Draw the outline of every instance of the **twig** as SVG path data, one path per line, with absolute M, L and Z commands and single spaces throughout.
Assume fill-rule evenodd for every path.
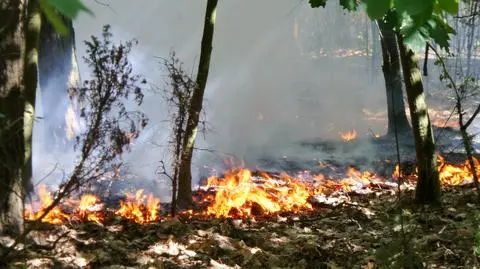
M 57 169 L 58 165 L 58 163 L 55 163 L 55 165 L 50 172 L 49 172 L 36 183 L 35 186 L 38 186 L 40 183 L 51 175 L 52 175 L 55 170 Z
M 480 200 L 480 189 L 478 177 L 475 166 L 472 153 L 472 142 L 467 130 L 467 126 L 464 124 L 463 119 L 464 113 L 462 107 L 462 96 L 455 82 L 449 72 L 443 59 L 435 48 L 428 43 L 430 47 L 435 53 L 441 64 L 444 72 L 445 77 L 451 82 L 451 86 L 454 90 L 456 97 L 456 109 L 459 116 L 458 122 L 460 126 L 460 131 L 462 135 L 462 138 L 465 149 L 470 167 L 470 171 L 472 174 L 473 180 L 477 191 L 479 202 Z M 467 122 L 470 125 L 474 118 L 478 115 L 478 111 L 480 110 L 480 104 L 474 114 L 473 114 Z
M 110 4 L 105 3 L 98 0 L 94 0 L 96 3 L 105 7 L 108 7 L 114 14 L 115 12 L 115 11 L 110 5 Z

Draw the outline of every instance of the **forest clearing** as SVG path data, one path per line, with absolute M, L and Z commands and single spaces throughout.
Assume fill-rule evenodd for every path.
M 0 268 L 364 268 L 480 268 L 480 121 L 480 36 L 478 0 L 324 0 L 206 1 L 168 0 L 138 4 L 129 1 L 49 0 L 7 0 L 0 2 L 0 54 L 0 76 Z

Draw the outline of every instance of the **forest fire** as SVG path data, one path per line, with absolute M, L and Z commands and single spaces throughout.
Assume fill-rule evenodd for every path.
M 439 168 L 440 179 L 442 184 L 451 185 L 461 185 L 473 182 L 473 176 L 470 170 L 470 165 L 466 159 L 463 164 L 458 165 L 454 165 L 446 163 L 445 164 L 445 160 L 442 156 L 438 156 Z M 478 159 L 474 158 L 473 157 L 477 176 L 480 175 L 480 167 Z
M 42 218 L 42 222 L 54 224 L 62 224 L 71 221 L 83 221 L 101 223 L 104 221 L 104 205 L 99 197 L 92 194 L 84 194 L 78 199 L 69 198 L 65 203 L 55 207 Z M 143 190 L 139 189 L 134 196 L 127 193 L 127 200 L 120 202 L 122 206 L 114 213 L 120 216 L 141 224 L 159 220 L 158 213 L 159 200 L 151 194 L 147 197 L 146 204 L 144 204 L 145 198 L 143 194 Z M 47 189 L 46 185 L 40 185 L 38 189 L 39 203 L 39 209 L 35 212 L 33 206 L 29 204 L 25 206 L 25 211 L 24 215 L 26 220 L 34 221 L 42 217 L 46 210 L 53 202 L 52 194 Z
M 357 138 L 357 134 L 356 130 L 349 130 L 351 131 L 343 132 L 339 132 L 340 137 L 346 142 L 354 140 Z
M 192 214 L 205 217 L 250 218 L 257 216 L 266 216 L 282 212 L 299 213 L 313 210 L 311 198 L 318 195 L 327 196 L 337 192 L 348 193 L 364 190 L 370 191 L 380 185 L 387 183 L 387 179 L 381 177 L 370 171 L 360 171 L 350 166 L 346 172 L 344 178 L 334 179 L 322 174 L 314 175 L 308 180 L 292 177 L 285 173 L 274 175 L 265 172 L 255 173 L 245 168 L 236 168 L 224 173 L 223 177 L 212 176 L 208 179 L 206 187 L 215 193 L 202 194 L 202 200 L 207 205 L 205 211 L 189 212 Z M 90 194 L 85 194 L 78 199 L 69 199 L 63 204 L 52 209 L 41 221 L 56 224 L 60 224 L 70 221 L 83 221 L 101 223 L 105 221 L 103 204 L 97 196 Z M 115 215 L 139 224 L 145 224 L 160 220 L 160 201 L 151 194 L 145 196 L 143 188 L 133 193 L 128 193 L 125 200 L 120 201 L 120 207 L 114 211 Z M 443 157 L 438 155 L 438 163 L 440 179 L 443 185 L 460 185 L 472 182 L 473 178 L 467 161 L 458 165 L 447 163 Z M 30 205 L 26 206 L 25 219 L 30 220 L 36 220 L 44 214 L 45 210 L 53 201 L 52 196 L 47 190 L 42 184 L 38 189 L 40 208 L 36 213 Z M 398 163 L 393 170 L 392 179 L 397 180 L 400 174 Z M 416 181 L 416 173 L 406 176 L 406 181 L 411 182 Z M 477 173 L 480 175 L 480 162 L 475 158 Z
M 455 186 L 467 184 L 473 182 L 473 176 L 470 170 L 470 166 L 467 159 L 461 164 L 455 164 L 447 163 L 442 155 L 437 155 L 437 158 L 439 177 L 442 185 L 448 185 Z M 395 167 L 392 178 L 397 180 L 400 174 L 400 169 L 398 163 Z M 480 162 L 473 156 L 476 172 L 480 177 Z M 407 180 L 416 181 L 417 179 L 417 168 L 415 173 L 407 176 Z
M 256 182 L 250 170 L 246 169 L 237 169 L 226 173 L 223 179 L 212 177 L 208 179 L 208 186 L 217 188 L 217 190 L 213 204 L 208 207 L 207 214 L 219 217 L 247 217 L 252 215 L 269 214 L 281 211 L 296 211 L 313 209 L 308 200 L 314 190 L 306 184 L 287 175 L 282 175 L 280 179 L 274 179 L 266 174 L 262 175 L 262 182 Z
M 25 219 L 30 220 L 35 220 L 41 217 L 45 214 L 45 209 L 49 207 L 53 202 L 53 198 L 51 193 L 47 189 L 45 185 L 40 185 L 38 189 L 38 195 L 39 197 L 40 209 L 35 213 L 32 205 L 25 205 Z M 59 206 L 55 207 L 43 217 L 42 221 L 54 224 L 61 224 L 65 222 L 69 217 L 69 215 L 64 213 Z
M 133 221 L 137 223 L 143 224 L 159 220 L 159 208 L 160 200 L 154 197 L 151 193 L 147 196 L 143 194 L 144 190 L 141 189 L 136 191 L 135 196 L 131 194 L 127 194 L 127 198 L 125 201 L 121 201 L 120 209 L 114 212 L 117 215 Z

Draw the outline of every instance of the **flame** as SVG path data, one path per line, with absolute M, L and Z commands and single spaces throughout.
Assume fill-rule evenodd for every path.
M 143 194 L 144 190 L 139 188 L 136 192 L 134 197 L 131 193 L 127 193 L 127 199 L 124 201 L 120 201 L 120 208 L 114 213 L 117 215 L 133 221 L 140 224 L 143 224 L 159 220 L 159 213 L 158 215 L 160 200 L 154 197 L 151 193 L 147 196 Z
M 392 176 L 392 179 L 397 180 L 400 178 L 400 165 L 397 163 L 395 166 Z
M 444 157 L 438 155 L 439 170 L 439 174 L 440 180 L 442 184 L 455 185 L 461 185 L 473 182 L 473 175 L 470 171 L 470 165 L 468 161 L 469 160 L 465 160 L 463 164 L 455 165 L 446 163 Z M 478 159 L 473 157 L 474 161 L 474 165 L 476 170 L 477 175 L 480 175 L 480 167 Z
M 207 214 L 219 217 L 246 217 L 259 214 L 269 214 L 282 211 L 295 212 L 302 210 L 312 209 L 312 207 L 307 201 L 312 192 L 305 183 L 299 181 L 286 175 L 282 175 L 279 181 L 267 175 L 262 175 L 265 181 L 260 184 L 255 183 L 251 171 L 247 169 L 235 169 L 226 173 L 223 179 L 215 177 L 208 178 L 208 186 L 216 186 L 217 190 L 214 201 L 207 209 Z
M 341 179 L 332 179 L 323 174 L 312 175 L 307 171 L 298 174 L 297 178 L 289 176 L 285 173 L 274 176 L 265 172 L 253 174 L 250 170 L 243 168 L 234 168 L 226 172 L 223 177 L 211 176 L 207 181 L 207 189 L 197 193 L 193 200 L 206 207 L 206 211 L 188 211 L 183 213 L 190 218 L 196 216 L 230 217 L 237 218 L 250 218 L 260 215 L 268 215 L 283 212 L 297 212 L 314 210 L 310 202 L 312 198 L 329 195 L 335 192 L 354 192 L 363 193 L 377 187 L 385 186 L 386 180 L 370 171 L 361 171 L 350 166 Z M 91 194 L 84 194 L 78 199 L 68 199 L 65 203 L 53 208 L 41 221 L 56 224 L 60 224 L 70 221 L 86 221 L 100 223 L 104 221 L 103 206 L 99 198 Z M 146 224 L 160 219 L 159 213 L 160 201 L 151 194 L 145 196 L 143 188 L 133 193 L 128 193 L 126 199 L 120 202 L 120 207 L 113 214 L 140 224 Z M 473 178 L 468 160 L 461 164 L 455 164 L 447 163 L 443 157 L 438 154 L 438 161 L 439 175 L 442 185 L 460 185 L 472 182 Z M 37 220 L 53 202 L 52 194 L 47 191 L 46 185 L 41 185 L 38 190 L 39 200 L 37 207 L 39 211 L 35 212 L 32 205 L 26 205 L 25 220 Z M 391 176 L 393 180 L 397 180 L 401 174 L 400 167 L 397 163 Z M 406 176 L 406 182 L 412 183 L 418 179 L 417 172 Z M 476 173 L 480 176 L 480 161 L 474 158 Z M 319 165 L 328 166 L 320 161 Z
M 78 209 L 74 210 L 73 216 L 80 220 L 84 220 L 98 223 L 102 223 L 103 219 L 103 215 L 101 211 L 103 208 L 103 204 L 97 196 L 90 194 L 85 194 L 81 196 L 80 201 L 75 201 L 71 204 L 77 205 Z
M 437 160 L 439 176 L 440 181 L 442 185 L 450 185 L 454 186 L 467 184 L 473 182 L 473 175 L 470 170 L 470 165 L 467 159 L 461 164 L 455 164 L 447 163 L 442 155 L 437 155 Z M 476 172 L 480 177 L 480 164 L 479 160 L 473 157 Z M 400 172 L 398 163 L 396 165 L 392 177 L 394 179 L 398 179 Z M 418 178 L 418 168 L 416 168 L 415 174 L 409 176 L 408 179 L 416 181 Z
M 85 194 L 79 200 L 69 199 L 65 204 L 54 207 L 41 221 L 46 223 L 59 224 L 74 220 L 89 221 L 101 223 L 103 219 L 102 213 L 100 211 L 103 207 L 98 197 L 90 194 Z M 30 203 L 25 206 L 25 211 L 24 215 L 25 219 L 33 221 L 39 219 L 45 212 L 45 211 L 53 202 L 52 194 L 47 189 L 45 185 L 40 185 L 38 189 L 39 203 L 39 209 L 36 213 Z M 74 208 L 71 214 L 65 213 L 64 207 L 69 207 Z
M 45 213 L 45 209 L 49 207 L 53 202 L 53 198 L 51 194 L 47 189 L 45 185 L 41 184 L 38 189 L 38 195 L 39 197 L 40 209 L 35 213 L 32 205 L 26 205 L 25 214 L 24 212 L 25 219 L 33 221 L 38 219 Z M 67 220 L 69 216 L 62 211 L 60 207 L 56 206 L 45 215 L 41 221 L 43 222 L 55 224 L 62 224 Z
M 346 142 L 354 140 L 357 138 L 357 134 L 356 130 L 350 130 L 352 131 L 343 132 L 339 132 L 340 137 Z

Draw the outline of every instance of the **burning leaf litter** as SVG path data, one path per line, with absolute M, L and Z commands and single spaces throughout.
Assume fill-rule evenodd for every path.
M 159 212 L 160 199 L 156 198 L 150 193 L 147 198 L 143 193 L 144 190 L 141 189 L 136 191 L 135 197 L 128 193 L 126 201 L 120 201 L 120 209 L 114 212 L 117 215 L 141 224 L 147 223 L 159 220 L 158 210 Z
M 398 185 L 369 171 L 361 172 L 351 166 L 347 171 L 345 177 L 340 179 L 333 179 L 321 174 L 307 178 L 297 177 L 292 177 L 285 173 L 274 175 L 265 172 L 255 173 L 242 167 L 226 172 L 222 178 L 213 176 L 208 179 L 207 185 L 200 188 L 208 191 L 203 192 L 197 191 L 201 195 L 199 201 L 206 206 L 202 209 L 194 211 L 190 210 L 181 214 L 193 217 L 197 216 L 222 218 L 253 218 L 257 216 L 265 216 L 282 213 L 289 213 L 293 214 L 313 211 L 315 203 L 328 203 L 337 204 L 349 200 L 345 194 L 353 193 L 366 194 L 370 193 L 377 189 L 393 188 Z M 44 217 L 43 222 L 55 224 L 60 224 L 70 221 L 86 221 L 100 223 L 105 222 L 105 215 L 104 205 L 99 198 L 91 194 L 85 194 L 77 200 L 69 199 L 66 203 L 56 207 Z M 151 194 L 145 195 L 144 190 L 140 189 L 134 194 L 128 193 L 125 200 L 120 201 L 120 207 L 114 211 L 115 215 L 140 224 L 155 222 L 160 220 L 160 200 Z M 473 178 L 467 162 L 457 165 L 447 163 L 443 157 L 438 156 L 440 179 L 443 185 L 461 185 L 471 183 Z M 45 186 L 40 186 L 38 192 L 40 199 L 38 209 L 35 213 L 31 204 L 26 206 L 25 219 L 30 220 L 35 220 L 39 218 L 53 201 L 52 196 L 47 190 Z M 407 188 L 412 187 L 416 179 L 416 173 L 405 176 L 403 183 Z M 399 168 L 398 163 L 391 176 L 394 181 L 398 180 L 399 174 Z M 480 176 L 480 164 L 476 158 L 477 172 Z
M 357 131 L 355 130 L 349 130 L 351 131 L 343 132 L 339 132 L 340 137 L 345 141 L 347 142 L 350 141 L 357 139 Z
M 401 238 L 398 232 L 398 202 L 395 196 L 388 195 L 389 190 L 376 190 L 374 194 L 352 196 L 349 202 L 335 206 L 324 204 L 317 208 L 319 213 L 265 219 L 261 221 L 218 219 L 191 219 L 181 216 L 144 226 L 129 222 L 113 221 L 113 225 L 50 225 L 48 229 L 37 230 L 26 238 L 27 252 L 12 259 L 11 264 L 16 266 L 27 265 L 29 269 L 52 268 L 55 264 L 63 268 L 211 268 L 388 268 L 395 256 L 401 258 L 402 249 L 396 247 Z M 415 238 L 408 243 L 422 258 L 426 268 L 474 268 L 478 256 L 472 252 L 475 241 L 475 233 L 478 229 L 478 206 L 473 205 L 477 199 L 476 194 L 470 187 L 446 188 L 444 195 L 444 207 L 437 209 L 427 208 L 417 213 L 414 205 L 408 204 L 401 207 L 407 212 L 404 216 L 404 225 L 409 238 Z M 410 190 L 404 195 L 413 195 Z M 117 226 L 123 227 L 120 231 Z

